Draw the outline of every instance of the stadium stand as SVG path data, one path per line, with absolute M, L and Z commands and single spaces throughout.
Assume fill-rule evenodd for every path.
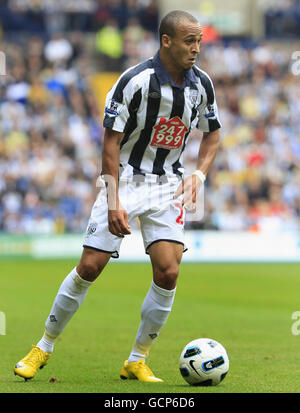
M 0 76 L 0 231 L 13 234 L 83 232 L 97 192 L 96 180 L 101 168 L 101 152 L 103 135 L 102 111 L 90 82 L 91 75 L 100 71 L 120 71 L 153 55 L 158 47 L 156 35 L 158 16 L 157 1 L 115 0 L 96 2 L 88 0 L 70 3 L 68 11 L 62 13 L 54 0 L 52 8 L 44 9 L 35 1 L 6 0 L 1 2 L 0 12 L 1 32 L 1 49 L 6 51 L 7 76 Z M 238 230 L 299 229 L 300 217 L 300 78 L 291 72 L 291 50 L 300 50 L 277 39 L 278 34 L 267 30 L 263 41 L 229 40 L 217 40 L 204 42 L 199 66 L 213 76 L 222 124 L 222 144 L 217 158 L 208 176 L 205 187 L 205 217 L 200 223 L 188 223 L 187 228 L 201 229 Z M 199 143 L 194 133 L 185 152 L 189 171 L 195 168 L 195 156 Z M 291 33 L 299 29 L 299 1 L 288 2 L 290 6 L 277 12 L 294 18 L 290 21 L 298 21 Z M 265 20 L 276 19 L 277 10 L 266 10 Z M 108 51 L 106 43 L 115 38 L 115 46 Z

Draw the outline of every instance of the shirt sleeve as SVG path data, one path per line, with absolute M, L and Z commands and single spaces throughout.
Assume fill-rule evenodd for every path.
M 212 132 L 220 128 L 221 128 L 221 123 L 219 117 L 217 104 L 213 84 L 210 78 L 207 74 L 203 72 L 201 78 L 201 82 L 206 92 L 202 104 L 200 104 L 198 108 L 199 116 L 197 127 L 200 130 L 204 132 Z
M 130 115 L 129 114 L 129 105 L 132 99 L 134 91 L 134 87 L 132 81 L 126 80 L 126 76 L 121 76 L 115 84 L 108 93 L 106 97 L 105 105 L 103 126 L 110 129 L 120 132 L 124 132 L 126 124 Z

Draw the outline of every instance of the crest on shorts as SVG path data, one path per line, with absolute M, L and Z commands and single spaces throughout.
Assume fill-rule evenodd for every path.
M 94 234 L 97 228 L 97 223 L 91 222 L 93 223 L 90 223 L 87 229 L 87 236 Z

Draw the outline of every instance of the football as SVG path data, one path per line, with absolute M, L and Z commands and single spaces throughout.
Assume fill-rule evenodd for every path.
M 181 353 L 179 361 L 179 367 L 181 375 L 188 384 L 196 386 L 213 386 L 219 384 L 225 377 L 229 369 L 229 358 L 225 349 L 220 343 L 212 339 L 206 338 L 199 338 L 188 343 L 184 348 Z

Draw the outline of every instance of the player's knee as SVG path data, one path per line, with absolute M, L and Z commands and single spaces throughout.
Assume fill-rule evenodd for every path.
M 80 261 L 76 268 L 78 273 L 80 277 L 88 281 L 93 282 L 100 274 L 108 262 L 110 258 L 110 254 L 101 253 L 88 248 L 84 248 Z
M 77 267 L 77 271 L 81 278 L 82 278 L 88 281 L 93 281 L 98 277 L 102 270 L 103 269 L 101 265 L 100 266 L 97 262 L 90 260 L 86 260 L 80 262 Z
M 178 275 L 179 271 L 179 267 L 177 263 L 171 263 L 173 264 L 168 264 L 157 266 L 154 270 L 154 281 L 159 287 L 167 289 L 171 289 L 175 288 Z

